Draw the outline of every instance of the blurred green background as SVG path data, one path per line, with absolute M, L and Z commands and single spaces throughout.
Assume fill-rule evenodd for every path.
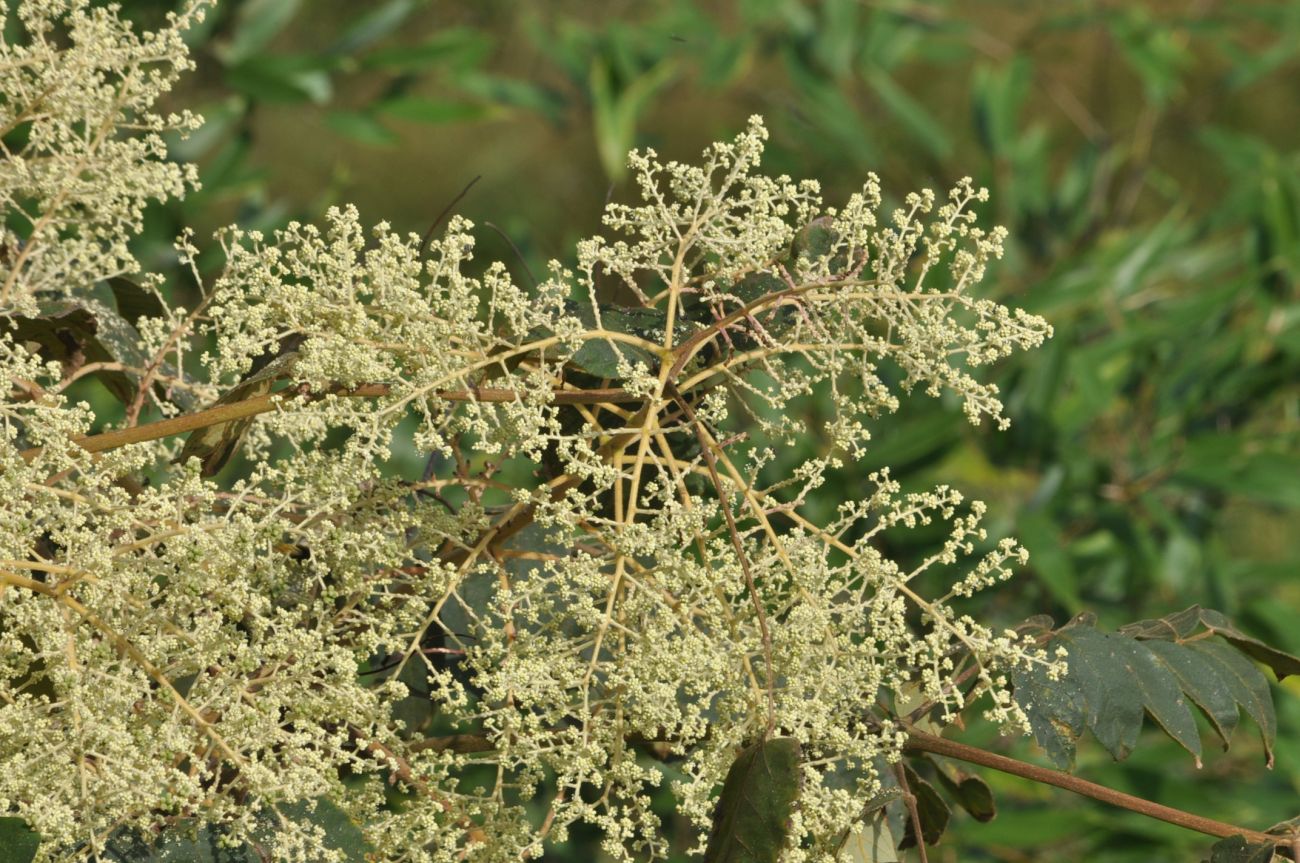
M 889 463 L 908 487 L 947 482 L 989 502 L 991 534 L 1020 536 L 1034 558 L 1022 577 L 970 606 L 990 622 L 1009 625 L 1038 612 L 1064 619 L 1087 607 L 1110 626 L 1200 603 L 1229 613 L 1245 630 L 1295 653 L 1300 644 L 1300 109 L 1300 3 L 1283 0 L 1115 0 L 900 2 L 761 0 L 446 3 L 421 0 L 226 0 L 191 41 L 199 65 L 172 100 L 202 111 L 209 123 L 173 152 L 200 165 L 204 190 L 151 215 L 138 248 L 146 267 L 173 274 L 177 299 L 193 304 L 192 288 L 177 272 L 170 240 L 188 223 L 203 237 L 231 220 L 266 230 L 294 218 L 319 219 L 329 203 L 356 202 L 365 220 L 421 233 L 475 176 L 482 177 L 455 209 L 479 224 L 479 259 L 504 259 L 522 282 L 551 258 L 570 259 L 574 241 L 597 231 L 604 201 L 631 196 L 622 158 L 631 146 L 654 146 L 664 157 L 692 161 L 708 142 L 735 136 L 751 113 L 764 114 L 772 134 L 765 170 L 821 179 L 829 203 L 842 202 L 873 169 L 896 200 L 922 185 L 942 191 L 966 174 L 993 191 L 986 218 L 1012 230 L 1007 256 L 987 277 L 986 293 L 1048 317 L 1057 333 L 1046 348 L 993 369 L 1014 425 L 1006 434 L 967 426 L 953 402 L 918 397 L 880 425 L 869 461 L 846 468 L 817 506 L 854 494 L 868 471 Z M 1001 813 L 986 826 L 959 815 L 935 861 L 1179 861 L 1201 859 L 1210 839 L 989 772 Z M 1245 728 L 1228 754 L 1211 754 L 1202 770 L 1154 731 L 1129 761 L 1117 765 L 1093 742 L 1080 747 L 1080 775 L 1175 806 L 1261 830 L 1300 810 L 1300 688 L 1277 690 L 1280 727 L 1276 770 L 1264 772 L 1262 751 Z M 1001 740 L 976 722 L 962 738 L 1044 763 L 1031 743 Z M 578 835 L 546 860 L 601 860 L 589 837 Z M 125 11 L 143 25 L 158 21 L 170 3 L 127 0 Z M 890 552 L 906 559 L 935 539 L 916 533 Z

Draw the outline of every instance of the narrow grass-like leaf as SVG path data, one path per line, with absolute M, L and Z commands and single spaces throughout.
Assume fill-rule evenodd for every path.
M 1068 673 L 1059 681 L 1051 681 L 1043 670 L 1032 667 L 1014 672 L 1015 698 L 1027 714 L 1035 738 L 1057 765 L 1068 769 L 1073 759 L 1074 743 L 1084 730 L 1090 730 L 1116 759 L 1126 758 L 1138 741 L 1144 712 L 1152 717 L 1164 731 L 1200 761 L 1201 743 L 1190 705 L 1194 704 L 1203 712 L 1226 747 L 1238 722 L 1238 704 L 1258 725 L 1270 765 L 1277 724 L 1266 677 L 1238 644 L 1207 637 L 1235 631 L 1223 616 L 1194 607 L 1163 619 L 1139 621 L 1114 634 L 1098 632 L 1092 615 L 1082 614 L 1056 632 L 1047 647 L 1065 646 L 1068 654 Z

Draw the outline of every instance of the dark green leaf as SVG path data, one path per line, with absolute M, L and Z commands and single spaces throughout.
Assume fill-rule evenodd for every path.
M 791 817 L 799 795 L 801 750 L 797 741 L 790 737 L 757 742 L 742 750 L 729 770 L 714 814 L 713 825 L 704 859 L 706 863 L 778 863 L 788 843 Z
M 1279 681 L 1288 676 L 1300 674 L 1300 659 L 1290 654 L 1272 647 L 1237 630 L 1226 617 L 1219 612 L 1209 609 L 1201 609 L 1200 622 L 1210 631 L 1220 636 L 1238 650 L 1256 660 L 1268 666 L 1275 674 Z
M 797 232 L 792 243 L 791 257 L 795 259 L 805 257 L 811 260 L 820 260 L 829 254 L 838 237 L 833 227 L 833 218 L 829 216 L 821 216 L 811 221 Z M 778 290 L 785 287 L 784 282 Z
M 118 313 L 132 326 L 136 326 L 141 317 L 160 318 L 164 316 L 165 310 L 161 300 L 156 293 L 124 277 L 113 277 L 106 280 L 114 297 Z
M 0 863 L 30 863 L 34 860 L 40 844 L 40 836 L 29 827 L 22 819 L 14 817 L 0 817 Z
M 1015 700 L 1026 713 L 1035 739 L 1055 765 L 1062 769 L 1073 769 L 1075 754 L 1075 743 L 1085 727 L 1085 702 L 1077 681 L 1068 675 L 1062 680 L 1052 681 L 1041 666 L 1035 665 L 1028 668 L 1017 668 L 1013 674 Z
M 335 804 L 325 797 L 315 799 L 315 807 L 311 806 L 312 801 L 301 801 L 280 806 L 280 812 L 292 820 L 314 824 L 322 829 L 328 848 L 342 852 L 344 860 L 364 861 L 367 853 L 375 849 L 366 841 L 362 828 L 355 823 Z
M 1098 739 L 1117 760 L 1125 758 L 1136 744 L 1141 727 L 1143 710 L 1150 714 L 1166 732 L 1192 754 L 1199 765 L 1200 751 L 1199 735 L 1193 718 L 1176 680 L 1164 664 L 1159 662 L 1142 643 L 1123 635 L 1102 633 L 1090 627 L 1065 628 L 1059 635 L 1065 647 L 1079 662 L 1071 662 L 1071 675 L 1077 675 L 1085 687 L 1089 725 Z
M 1267 679 L 1251 661 L 1229 646 L 1220 642 L 1206 640 L 1189 643 L 1186 647 L 1201 654 L 1215 669 L 1227 684 L 1235 701 L 1242 706 L 1258 726 L 1269 766 L 1273 764 L 1273 744 L 1276 738 L 1276 716 Z
M 327 124 L 335 131 L 344 136 L 361 143 L 373 146 L 388 146 L 399 142 L 399 136 L 387 128 L 370 113 L 361 111 L 331 111 L 326 118 Z
M 1143 620 L 1121 628 L 1120 632 L 1136 638 L 1184 641 L 1201 632 L 1208 632 L 1219 636 L 1242 652 L 1271 668 L 1280 680 L 1291 675 L 1300 674 L 1300 659 L 1240 632 L 1224 614 L 1195 605 L 1181 611 L 1158 619 Z
M 167 829 L 156 841 L 137 832 L 119 832 L 108 841 L 106 859 L 120 863 L 263 863 L 266 857 L 250 844 L 225 845 L 228 830 L 225 826 L 203 824 L 187 821 Z M 310 800 L 277 805 L 276 812 L 260 811 L 254 831 L 255 842 L 265 846 L 276 831 L 281 817 L 296 822 L 313 824 L 321 829 L 326 847 L 341 852 L 346 861 L 364 861 L 373 848 L 366 840 L 363 831 L 336 805 L 323 797 Z M 0 851 L 0 863 L 7 862 Z
M 590 303 L 567 302 L 566 309 L 580 319 L 585 327 L 627 334 L 658 343 L 663 341 L 667 315 L 660 309 L 615 306 L 604 304 L 598 305 L 599 321 Z M 619 379 L 620 357 L 632 364 L 648 368 L 653 367 L 657 361 L 655 355 L 640 346 L 595 336 L 584 341 L 571 360 L 575 366 L 597 377 Z M 684 335 L 686 331 L 679 328 L 678 335 Z
M 1274 859 L 1274 845 L 1262 843 L 1251 843 L 1241 834 L 1217 841 L 1211 848 L 1211 854 L 1208 863 L 1268 863 Z
M 985 822 L 992 820 L 997 814 L 995 802 L 990 788 L 982 778 L 971 774 L 958 773 L 955 778 L 949 776 L 940 765 L 935 765 L 935 772 L 944 791 L 964 810 L 978 821 Z
M 1175 677 L 1183 690 L 1207 717 L 1226 748 L 1239 720 L 1239 711 L 1232 693 L 1233 689 L 1215 666 L 1180 645 L 1164 641 L 1152 640 L 1145 643 L 1147 648 Z
M 12 336 L 15 341 L 35 343 L 42 360 L 62 362 L 69 374 L 86 364 L 119 362 L 125 365 L 138 368 L 145 362 L 138 345 L 138 335 L 132 326 L 111 308 L 95 299 L 59 299 L 41 304 L 41 315 L 34 317 L 14 317 L 10 319 L 14 325 Z M 92 374 L 121 402 L 130 403 L 137 393 L 137 377 L 129 372 L 102 368 Z
M 1033 668 L 1015 671 L 1015 698 L 1028 715 L 1035 737 L 1059 767 L 1071 765 L 1074 741 L 1086 730 L 1090 730 L 1116 759 L 1124 759 L 1137 743 L 1144 711 L 1199 761 L 1200 740 L 1188 703 L 1200 707 L 1226 745 L 1237 723 L 1237 705 L 1241 705 L 1258 725 L 1270 763 L 1277 724 L 1266 678 L 1249 659 L 1225 642 L 1201 637 L 1190 641 L 1175 640 L 1198 631 L 1201 612 L 1189 610 L 1159 621 L 1141 621 L 1113 635 L 1096 631 L 1092 615 L 1080 615 L 1056 633 L 1047 648 L 1066 647 L 1069 669 L 1062 681 L 1050 681 L 1042 670 Z
M 933 846 L 939 842 L 950 820 L 950 809 L 932 785 L 918 776 L 910 767 L 904 766 L 908 787 L 914 797 L 917 814 L 925 844 Z M 905 834 L 898 847 L 902 849 L 913 847 L 917 844 L 914 826 L 910 814 L 905 823 Z

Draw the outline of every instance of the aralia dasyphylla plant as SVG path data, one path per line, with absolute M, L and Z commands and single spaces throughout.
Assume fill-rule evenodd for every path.
M 944 200 L 922 191 L 884 215 L 878 179 L 829 207 L 815 183 L 759 173 L 766 132 L 759 119 L 690 165 L 632 153 L 639 203 L 606 207 L 606 230 L 534 284 L 518 284 L 504 264 L 474 265 L 472 224 L 457 216 L 433 242 L 363 225 L 354 207 L 331 208 L 322 227 L 294 222 L 270 236 L 233 227 L 217 235 L 226 263 L 213 283 L 202 282 L 192 235 L 176 242 L 201 297 L 192 310 L 168 304 L 160 277 L 142 274 L 128 247 L 147 203 L 197 186 L 195 169 L 167 161 L 163 134 L 192 132 L 199 117 L 155 114 L 153 104 L 191 64 L 180 34 L 205 13 L 196 1 L 158 33 L 137 34 L 112 8 L 79 0 L 36 0 L 6 7 L 23 39 L 0 46 L 0 300 L 4 446 L 0 453 L 0 845 L 35 860 L 143 860 L 217 844 L 268 860 L 487 861 L 535 859 L 579 822 L 597 826 L 613 859 L 663 859 L 670 844 L 653 799 L 663 785 L 697 832 L 692 850 L 712 861 L 893 860 L 940 840 L 952 801 L 981 819 L 995 814 L 987 785 L 953 766 L 964 761 L 1050 782 L 1227 839 L 1213 853 L 1291 847 L 1290 826 L 1268 834 L 1200 818 L 938 736 L 971 709 L 1017 734 L 1031 732 L 1060 768 L 1085 729 L 1118 758 L 1132 750 L 1146 714 L 1199 760 L 1198 708 L 1226 743 L 1244 707 L 1270 746 L 1276 725 L 1261 661 L 1283 677 L 1300 665 L 1199 607 L 1104 634 L 1087 618 L 997 626 L 962 613 L 963 598 L 1008 579 L 1027 554 L 1014 540 L 988 541 L 979 505 L 948 486 L 906 493 L 885 469 L 848 488 L 831 520 L 809 518 L 807 501 L 871 445 L 870 422 L 912 391 L 956 394 L 970 420 L 1005 426 L 996 390 L 974 371 L 1051 335 L 1045 320 L 975 295 L 1006 231 L 978 228 L 972 207 L 987 195 L 963 179 Z M 917 566 L 902 566 L 879 551 L 882 533 L 939 522 L 948 536 Z M 107 418 L 71 396 L 96 379 L 122 406 Z M 400 436 L 428 457 L 419 476 L 387 469 Z M 792 463 L 793 444 L 813 435 L 820 454 Z

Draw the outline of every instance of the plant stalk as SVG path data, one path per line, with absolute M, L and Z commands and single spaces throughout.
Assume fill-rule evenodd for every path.
M 905 750 L 931 753 L 971 763 L 1060 788 L 1182 827 L 1219 838 L 1241 835 L 1251 842 L 1285 846 L 1290 842 L 1287 838 L 1241 827 L 1190 813 L 1109 788 L 1069 774 L 1035 765 L 965 744 L 911 729 Z

